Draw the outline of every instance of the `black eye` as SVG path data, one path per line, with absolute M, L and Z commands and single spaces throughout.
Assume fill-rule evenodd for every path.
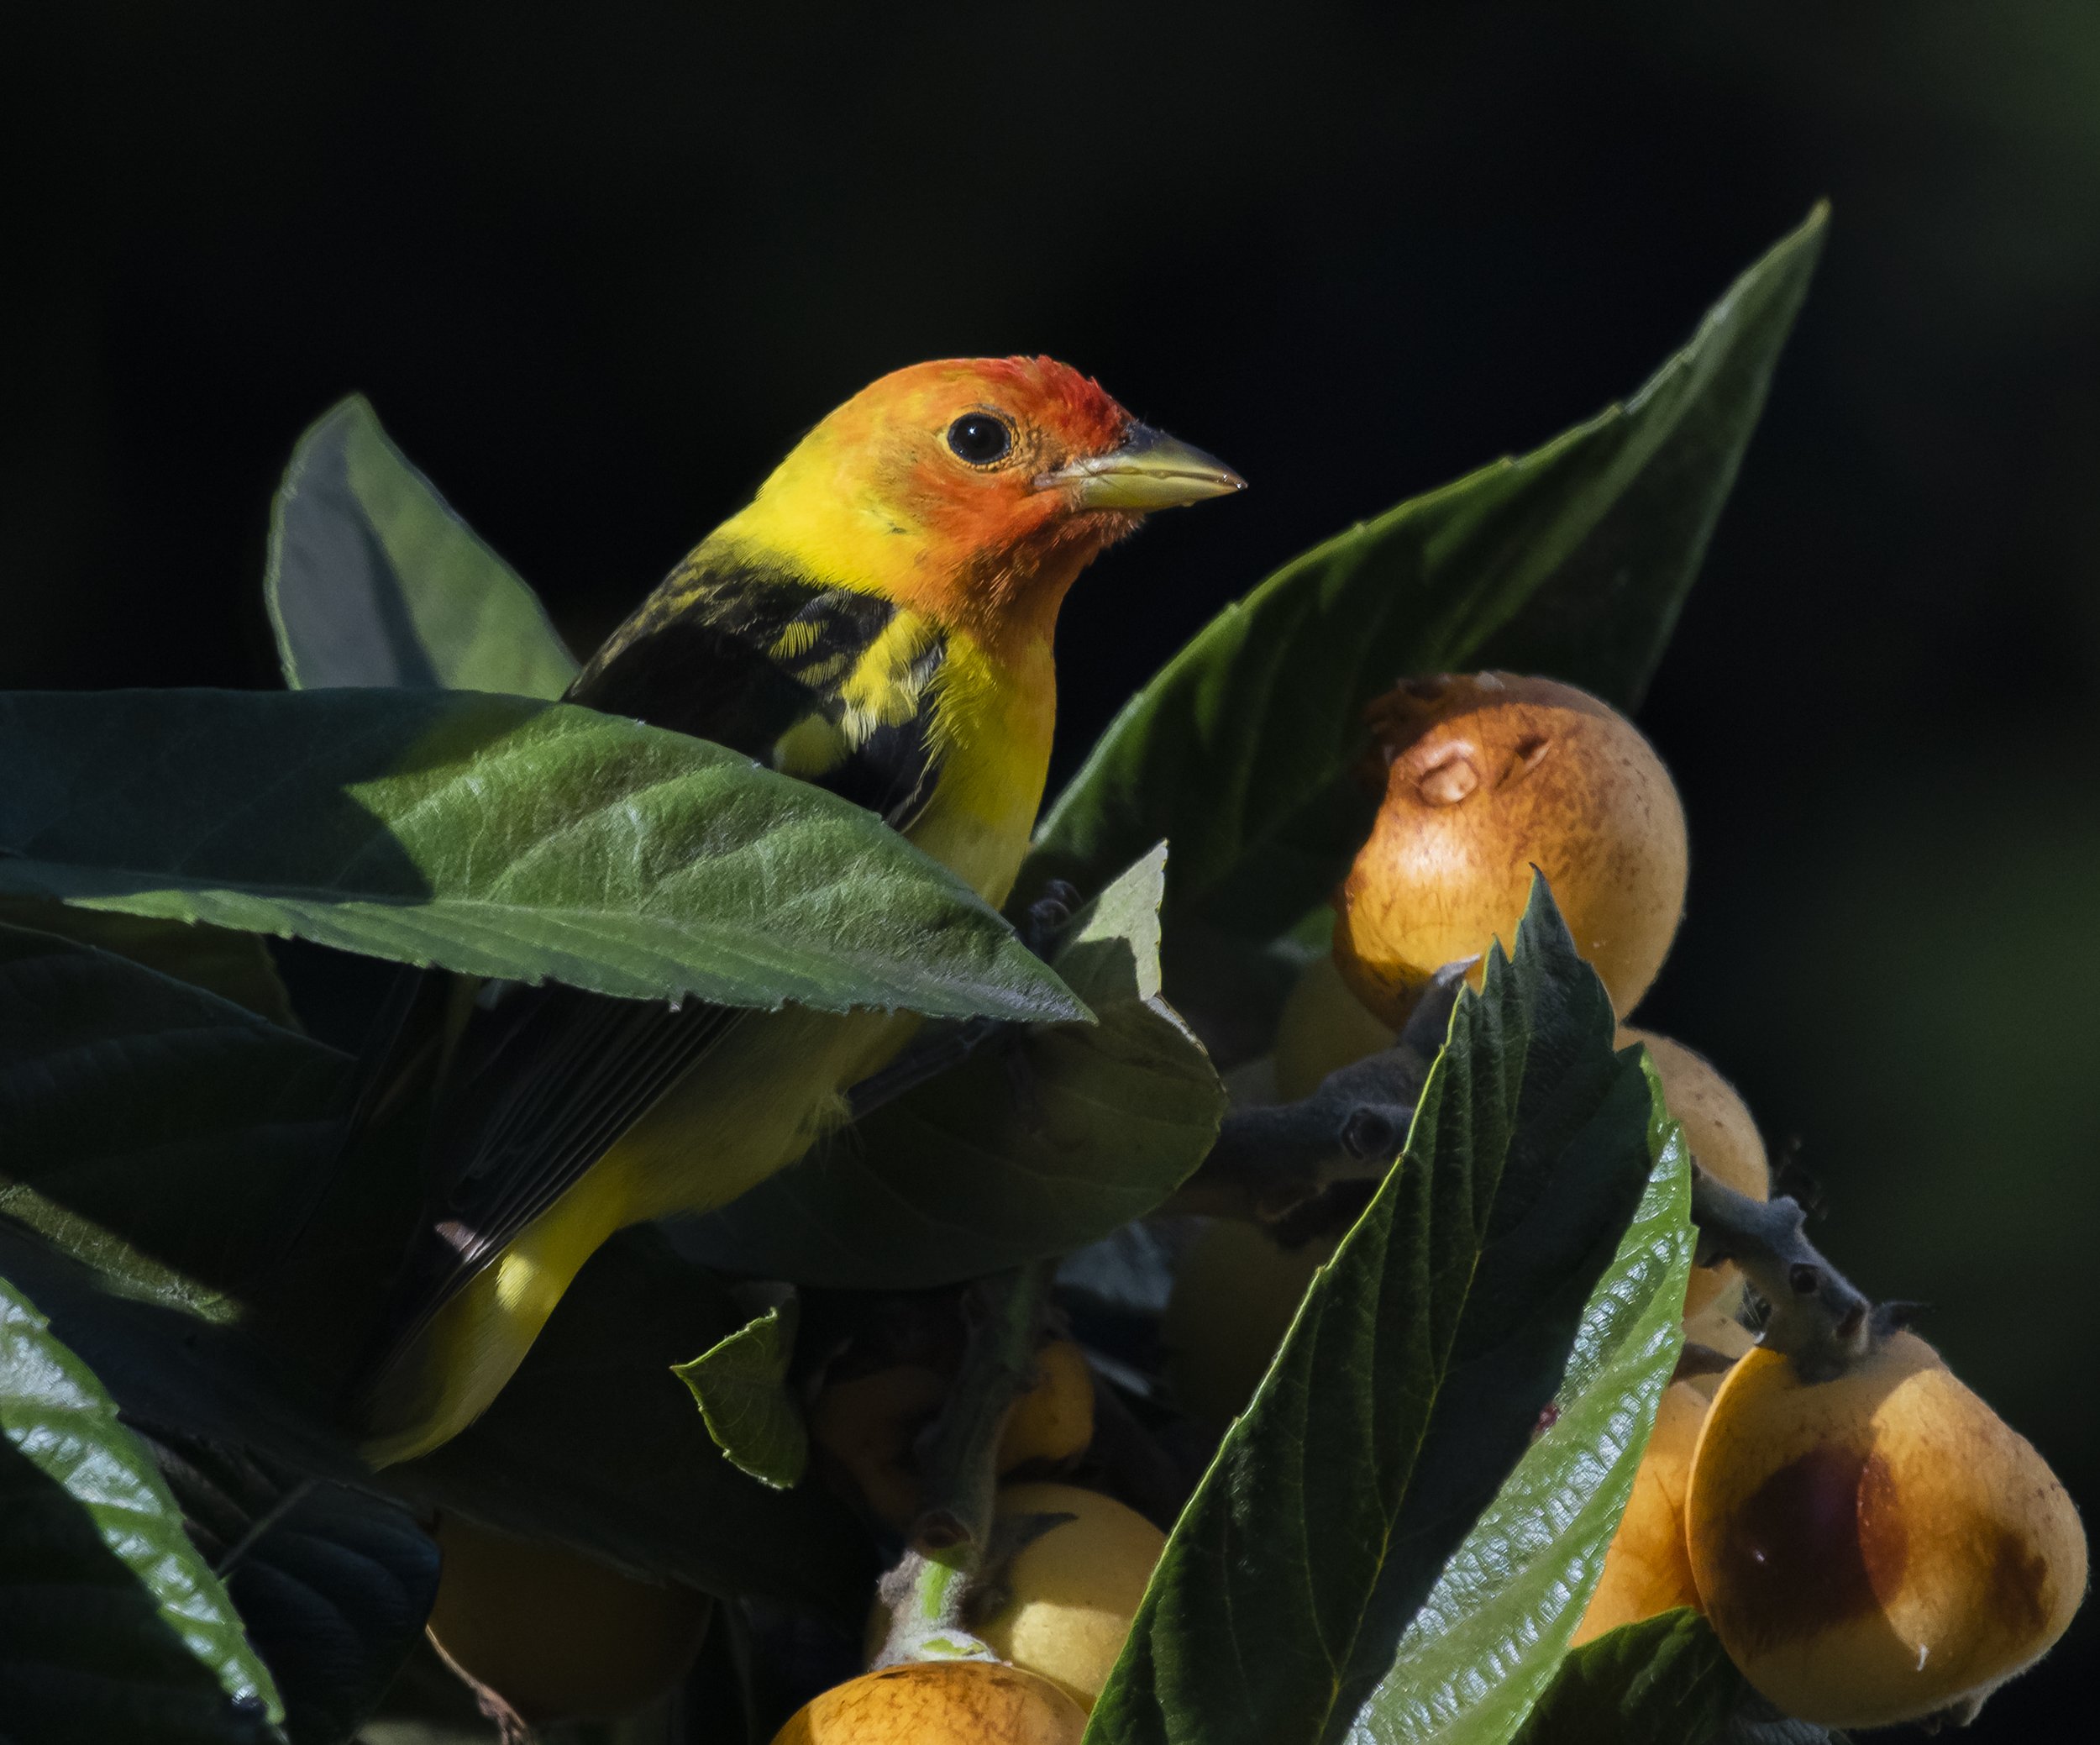
M 1012 430 L 1003 419 L 987 413 L 967 413 L 955 420 L 946 433 L 948 446 L 959 459 L 974 466 L 989 466 L 1005 456 L 1012 447 Z

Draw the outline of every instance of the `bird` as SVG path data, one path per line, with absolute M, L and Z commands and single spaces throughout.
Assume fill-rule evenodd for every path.
M 1214 457 L 1137 420 L 1088 376 L 1044 356 L 924 362 L 880 377 L 813 426 L 741 507 L 681 560 L 580 670 L 566 700 L 716 742 L 867 807 L 998 907 L 1016 878 L 1044 790 L 1055 712 L 1054 626 L 1067 590 L 1093 560 L 1156 510 L 1240 491 L 1245 481 Z M 494 984 L 422 1002 L 452 1015 L 431 1117 L 425 1151 L 430 1196 L 359 1392 L 365 1458 L 381 1467 L 428 1453 L 459 1433 L 496 1400 L 585 1261 L 616 1231 L 633 1223 L 720 1206 L 798 1157 L 847 1114 L 846 1091 L 894 1059 L 917 1022 L 909 1013 L 743 1009 L 621 999 L 557 985 Z

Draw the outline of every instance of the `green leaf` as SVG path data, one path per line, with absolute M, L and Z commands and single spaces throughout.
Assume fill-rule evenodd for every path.
M 1050 962 L 1096 1016 L 1095 1023 L 1033 1027 L 1016 1051 L 994 1043 L 968 1062 L 869 1116 L 718 1212 L 674 1227 L 680 1250 L 723 1269 L 835 1287 L 913 1289 L 956 1281 L 1077 1248 L 1155 1209 L 1204 1159 L 1224 1112 L 1224 1091 L 1200 1045 L 1160 995 L 1158 907 L 1166 859 L 1163 846 L 1141 858 L 1074 920 Z
M 1776 1716 L 1740 1677 L 1703 1616 L 1687 1607 L 1620 1627 L 1567 1653 L 1553 1683 L 1517 1735 L 1517 1745 L 1821 1745 L 1834 1737 L 1821 1727 Z
M 283 1710 L 267 1670 L 248 1643 L 227 1592 L 183 1534 L 181 1514 L 145 1449 L 123 1425 L 93 1372 L 60 1340 L 24 1295 L 0 1278 L 0 1721 L 12 1745 L 75 1745 L 85 1739 L 144 1739 L 218 1745 L 279 1739 Z
M 571 706 L 468 693 L 364 691 L 264 693 L 199 691 L 0 695 L 0 890 L 103 909 L 301 937 L 379 957 L 528 982 L 552 978 L 605 993 L 774 1007 L 788 1000 L 832 1012 L 857 1006 L 1016 1018 L 1080 1017 L 1084 1009 L 975 893 L 863 809 L 704 742 Z
M 532 591 L 479 539 L 386 437 L 368 402 L 355 395 L 335 406 L 301 437 L 275 502 L 265 588 L 286 684 L 291 687 L 380 686 L 481 691 L 551 698 L 561 696 L 578 668 Z
M 1693 1244 L 1688 1225 L 1688 1153 L 1649 1070 L 1654 1173 L 1610 1268 L 1592 1295 L 1555 1403 L 1555 1420 L 1541 1430 L 1450 1559 L 1400 1644 L 1395 1665 L 1367 1706 L 1357 1730 L 1365 1741 L 1507 1741 L 1551 1677 L 1593 1590 L 1682 1344 L 1681 1314 Z
M 299 1024 L 265 942 L 255 935 L 207 925 L 159 920 L 112 912 L 82 909 L 54 901 L 0 896 L 0 924 L 55 933 L 144 964 L 169 977 L 203 987 L 285 1028 L 297 1030 Z
M 439 1571 L 438 1548 L 401 1504 L 338 1484 L 303 1482 L 244 1453 L 158 1429 L 147 1433 L 164 1474 L 181 1507 L 192 1540 L 223 1569 L 232 1560 L 226 1586 L 284 1700 L 291 1745 L 341 1745 L 375 1709 L 419 1639 L 435 1596 Z
M 806 1424 L 786 1385 L 797 1322 L 797 1301 L 791 1287 L 774 1287 L 767 1293 L 774 1299 L 764 1311 L 689 1362 L 672 1366 L 674 1372 L 690 1390 L 711 1436 L 727 1459 L 740 1470 L 776 1490 L 797 1485 L 806 1467 L 809 1445 Z
M 1363 707 L 1406 675 L 1491 667 L 1555 675 L 1630 709 L 1637 702 L 1677 618 L 1761 407 L 1772 367 L 1804 292 L 1824 231 L 1821 208 L 1731 287 L 1692 339 L 1633 398 L 1525 456 L 1503 460 L 1349 530 L 1296 559 L 1218 617 L 1124 708 L 1047 816 L 1021 890 L 1060 875 L 1088 888 L 1152 840 L 1173 843 L 1169 927 L 1194 913 L 1223 931 L 1268 939 L 1328 896 L 1368 831 L 1374 805 L 1350 774 L 1363 749 Z
M 1584 1607 L 1675 1359 L 1690 1248 L 1683 1146 L 1665 1123 L 1637 1053 L 1613 1054 L 1614 1017 L 1600 983 L 1579 959 L 1541 880 L 1509 960 L 1493 951 L 1483 993 L 1462 995 L 1400 1161 L 1309 1292 L 1281 1353 L 1179 1520 L 1086 1736 L 1094 1745 L 1200 1740 L 1203 1743 L 1508 1739 L 1557 1661 Z
M 344 1057 L 195 985 L 162 975 L 133 961 L 51 933 L 0 926 L 0 1212 L 131 1288 L 210 1319 L 230 1318 L 237 1311 L 229 1301 L 272 1253 L 289 1196 L 334 1143 L 330 1111 L 345 1064 Z

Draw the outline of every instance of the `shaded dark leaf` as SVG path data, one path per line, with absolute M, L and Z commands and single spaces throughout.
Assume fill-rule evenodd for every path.
M 1050 962 L 1095 1015 L 1095 1023 L 1033 1027 L 1015 1047 L 996 1041 L 968 1062 L 861 1121 L 719 1212 L 676 1227 L 680 1249 L 720 1268 L 812 1285 L 856 1288 L 916 1288 L 955 1281 L 1081 1247 L 1158 1206 L 1209 1151 L 1224 1108 L 1224 1092 L 1201 1048 L 1159 992 L 1158 907 L 1166 855 L 1157 849 L 1118 877 L 1071 925 Z
M 654 1229 L 637 1228 L 616 1238 L 585 1266 L 517 1374 L 487 1413 L 454 1442 L 386 1475 L 406 1494 L 526 1537 L 559 1539 L 648 1574 L 673 1578 L 723 1596 L 760 1595 L 859 1621 L 874 1573 L 873 1546 L 844 1507 L 816 1485 L 779 1491 L 759 1485 L 724 1459 L 672 1367 L 745 1326 L 748 1317 L 730 1291 L 673 1255 Z
M 171 1432 L 147 1433 L 196 1543 L 225 1574 L 227 1587 L 283 1697 L 291 1745 L 341 1745 L 375 1710 L 417 1642 L 434 1600 L 438 1576 L 438 1548 L 400 1504 L 341 1485 L 304 1480 L 240 1453 Z
M 207 989 L 286 1029 L 298 1029 L 298 1022 L 265 941 L 255 934 L 202 924 L 161 920 L 108 911 L 78 907 L 53 900 L 0 896 L 0 925 L 51 933 L 138 962 L 167 976 Z
M 345 1065 L 344 1057 L 188 981 L 171 979 L 134 961 L 53 934 L 0 925 L 0 1212 L 133 1288 L 211 1318 L 234 1314 L 226 1298 L 250 1281 L 269 1254 L 301 1182 L 324 1163 L 333 1140 L 329 1111 Z M 79 911 L 91 920 L 129 920 Z
M 1777 1716 L 1743 1680 L 1701 1614 L 1682 1608 L 1611 1632 L 1568 1653 L 1548 1690 L 1517 1735 L 1517 1745 L 1824 1745 L 1835 1737 L 1821 1727 Z

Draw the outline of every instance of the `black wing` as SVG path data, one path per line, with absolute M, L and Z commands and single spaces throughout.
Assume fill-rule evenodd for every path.
M 946 644 L 929 625 L 901 615 L 889 602 L 770 570 L 709 567 L 704 548 L 661 586 L 576 678 L 568 699 L 717 742 L 839 793 L 905 828 L 918 813 L 936 779 L 932 707 Z M 433 1200 L 422 1239 L 396 1290 L 385 1343 L 394 1352 L 577 1179 L 738 1020 L 740 1011 L 690 1001 L 676 1008 L 557 986 L 486 988 L 450 1057 L 432 1128 Z

